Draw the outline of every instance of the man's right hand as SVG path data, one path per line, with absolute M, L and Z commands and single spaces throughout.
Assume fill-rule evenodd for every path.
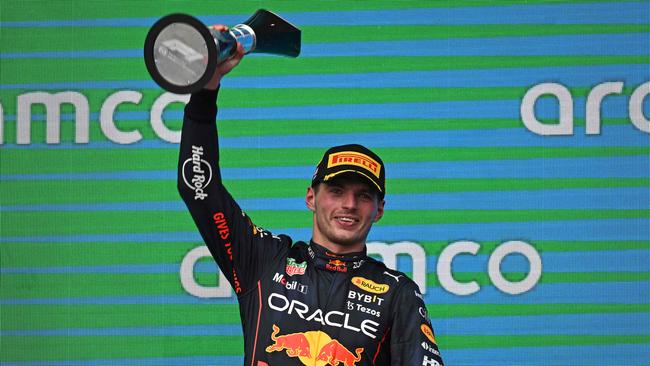
M 218 87 L 223 76 L 224 76 L 237 66 L 243 57 L 245 52 L 243 46 L 239 43 L 237 43 L 237 48 L 235 53 L 229 58 L 217 66 L 214 74 L 210 81 L 204 86 L 205 89 L 214 90 Z M 217 31 L 224 32 L 228 32 L 228 27 L 224 25 L 214 25 L 209 28 Z

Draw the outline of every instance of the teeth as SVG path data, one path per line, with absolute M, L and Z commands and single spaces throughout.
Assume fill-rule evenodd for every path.
M 354 220 L 350 218 L 343 217 L 339 217 L 340 222 L 341 221 L 350 222 L 354 222 Z

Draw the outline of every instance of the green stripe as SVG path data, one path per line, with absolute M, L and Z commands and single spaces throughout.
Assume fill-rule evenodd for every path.
M 129 189 L 123 190 L 115 188 L 124 186 L 125 180 L 99 180 L 93 181 L 75 180 L 27 181 L 3 181 L 0 193 L 0 200 L 3 206 L 45 204 L 69 204 L 80 203 L 84 204 L 122 202 L 181 201 L 176 188 L 175 177 L 171 174 L 168 180 L 131 180 L 128 184 Z M 405 179 L 390 179 L 387 183 L 387 202 L 395 201 L 397 194 L 408 194 L 442 192 L 476 192 L 550 190 L 555 189 L 641 187 L 650 187 L 650 178 L 581 178 L 579 179 Z M 225 180 L 225 184 L 232 195 L 238 199 L 263 198 L 294 198 L 302 201 L 304 192 L 310 181 L 306 179 L 248 180 Z M 57 194 L 43 195 L 34 192 L 49 192 Z M 166 166 L 159 169 L 172 169 Z
M 54 3 L 47 1 L 37 1 L 33 0 L 23 6 L 7 6 L 3 7 L 2 21 L 66 20 L 71 19 L 139 17 L 157 17 L 176 12 L 182 12 L 198 16 L 203 15 L 240 14 L 243 22 L 261 6 L 259 2 L 234 2 L 225 7 L 215 7 L 213 3 L 146 0 L 139 0 L 136 7 L 132 1 L 124 0 L 115 0 L 108 3 L 102 2 L 58 1 Z M 490 6 L 573 3 L 609 2 L 612 0 L 573 0 L 569 1 L 547 0 L 493 0 L 482 3 L 475 0 L 464 0 L 428 2 L 423 2 L 411 0 L 402 0 L 397 2 L 393 0 L 376 0 L 371 2 L 360 1 L 336 2 L 336 11 L 424 8 L 449 8 L 471 6 L 475 7 Z M 328 1 L 318 2 L 299 2 L 282 0 L 264 2 L 264 7 L 268 8 L 282 16 L 290 18 L 290 12 L 308 12 L 319 11 L 332 12 L 333 3 Z
M 157 305 L 2 305 L 2 330 L 26 330 L 74 328 L 101 328 L 158 326 L 239 324 L 239 312 L 238 305 L 187 305 L 159 304 Z M 514 305 L 510 304 L 430 304 L 427 307 L 435 328 L 436 319 L 445 319 L 459 317 L 495 317 L 523 315 L 527 316 L 573 314 L 637 313 L 650 311 L 650 304 L 556 304 L 552 306 L 531 304 Z
M 0 360 L 5 362 L 12 361 L 47 360 L 72 360 L 149 357 L 176 357 L 218 355 L 243 355 L 243 338 L 238 336 L 139 336 L 135 337 L 89 336 L 70 337 L 60 336 L 48 336 L 44 337 L 34 336 L 15 337 L 2 336 L 3 351 L 0 355 Z
M 232 72 L 231 76 L 266 76 L 279 75 L 368 73 L 375 72 L 445 70 L 523 68 L 562 66 L 626 64 L 648 64 L 647 55 L 640 55 L 620 56 L 439 56 L 411 57 L 391 57 L 388 63 L 381 57 L 326 57 L 293 59 L 272 57 L 248 57 Z M 78 58 L 68 59 L 0 59 L 0 66 L 3 70 L 3 84 L 41 83 L 87 81 L 151 80 L 142 59 L 121 58 L 99 59 Z
M 86 212 L 54 212 L 35 215 L 35 212 L 7 212 L 2 214 L 3 237 L 8 241 L 12 237 L 99 234 L 122 234 L 175 232 L 196 230 L 187 212 L 143 211 L 134 211 L 127 214 L 121 211 L 97 211 L 92 213 Z M 453 210 L 419 211 L 389 210 L 384 216 L 378 225 L 444 224 L 560 221 L 582 220 L 645 218 L 650 217 L 650 210 Z M 266 211 L 247 211 L 254 221 L 270 228 L 304 228 L 311 224 L 311 213 L 307 211 Z
M 103 336 L 73 337 L 56 336 L 38 337 L 13 337 L 3 337 L 2 361 L 46 360 L 108 358 L 163 357 L 177 357 L 203 355 L 240 355 L 243 351 L 243 337 L 223 336 L 168 336 L 117 337 Z M 516 352 L 517 347 L 539 347 L 624 344 L 650 344 L 650 336 L 642 335 L 627 336 L 593 335 L 521 335 L 506 336 L 494 335 L 477 336 L 469 335 L 438 335 L 436 339 L 443 353 L 445 349 L 464 349 L 489 348 L 511 348 Z
M 430 317 L 434 320 L 434 326 L 436 318 L 473 317 L 489 316 L 493 317 L 506 316 L 533 315 L 587 314 L 608 313 L 623 313 L 646 312 L 650 311 L 650 304 L 553 304 L 551 307 L 546 304 L 466 304 L 429 304 L 427 306 Z
M 95 149 L 91 148 L 79 149 L 5 149 L 0 159 L 2 166 L 2 174 L 25 174 L 34 173 L 41 174 L 65 172 L 72 173 L 127 171 L 170 170 L 170 179 L 174 179 L 178 156 L 177 147 L 170 144 L 170 149 Z M 625 156 L 647 156 L 650 152 L 650 147 L 603 146 L 599 147 L 460 147 L 375 148 L 385 163 L 453 161 L 517 160 L 548 158 L 604 157 Z M 252 168 L 264 166 L 269 167 L 315 166 L 322 156 L 324 148 L 281 148 L 265 149 L 263 154 L 257 149 L 224 148 L 220 150 L 220 164 L 222 168 Z
M 621 336 L 599 335 L 524 335 L 504 336 L 488 335 L 484 336 L 452 335 L 442 335 L 435 337 L 444 355 L 444 349 L 451 349 L 482 348 L 503 348 L 534 347 L 571 346 L 603 345 L 616 344 L 646 344 L 650 343 L 650 336 L 644 335 Z
M 55 244 L 47 243 L 13 243 L 3 242 L 0 246 L 0 252 L 3 258 L 3 268 L 57 267 L 64 266 L 77 266 L 81 264 L 86 266 L 113 265 L 139 265 L 169 263 L 179 263 L 181 258 L 188 252 L 196 247 L 204 245 L 200 239 L 194 241 L 167 243 L 148 243 L 144 245 L 140 243 L 59 243 Z M 563 252 L 620 251 L 627 250 L 650 250 L 650 241 L 576 242 L 562 242 L 534 241 L 529 243 L 540 253 Z M 424 249 L 427 255 L 438 255 L 450 242 L 418 242 Z M 481 247 L 478 254 L 491 254 L 497 246 L 503 242 L 480 241 Z M 92 256 L 85 256 L 85 248 L 92 248 Z M 79 261 L 83 254 L 83 262 Z M 206 262 L 213 259 L 206 258 Z
M 650 31 L 650 24 L 545 24 L 541 25 L 515 24 L 494 25 L 496 24 L 476 25 L 466 25 L 413 25 L 387 26 L 300 26 L 302 33 L 302 45 L 308 45 L 313 43 L 399 41 L 435 39 L 512 37 L 603 34 L 615 34 Z M 143 45 L 149 26 L 140 27 L 92 27 L 30 28 L 3 28 L 3 52 L 11 53 L 15 52 L 70 51 L 124 49 L 132 49 Z M 107 38 L 108 33 L 112 37 Z

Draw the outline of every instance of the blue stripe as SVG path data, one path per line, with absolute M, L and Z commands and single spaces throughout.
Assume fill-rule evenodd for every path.
M 650 282 L 644 281 L 637 282 L 622 282 L 588 283 L 573 284 L 569 283 L 559 284 L 539 284 L 530 291 L 517 296 L 504 293 L 492 286 L 484 286 L 475 294 L 464 296 L 458 296 L 450 293 L 440 287 L 428 288 L 425 298 L 426 304 L 507 304 L 511 305 L 522 304 L 647 304 L 650 297 Z
M 526 222 L 511 222 L 409 225 L 376 225 L 369 235 L 369 241 L 395 241 L 412 240 L 417 242 L 434 240 L 449 241 L 472 239 L 478 241 L 495 241 L 514 238 L 532 242 L 539 240 L 596 241 L 630 240 L 634 241 L 647 240 L 650 236 L 650 221 L 646 218 L 638 219 L 605 219 Z M 149 242 L 203 242 L 196 231 L 182 232 L 122 233 L 33 236 L 2 236 L 0 243 L 48 243 Z M 275 234 L 284 233 L 298 240 L 308 240 L 311 236 L 311 228 L 278 229 L 270 228 Z
M 596 84 L 609 80 L 623 81 L 627 87 L 637 86 L 650 78 L 650 70 L 647 64 L 632 64 L 622 65 L 599 65 L 489 69 L 441 70 L 431 71 L 407 71 L 341 74 L 312 74 L 302 75 L 239 77 L 235 76 L 224 79 L 223 86 L 229 89 L 271 88 L 350 88 L 389 88 L 412 87 L 454 87 L 467 88 L 490 87 L 527 87 L 543 82 L 553 81 L 564 85 L 576 87 L 592 87 Z M 41 83 L 7 84 L 0 85 L 0 90 L 17 90 L 26 89 L 49 90 L 98 89 L 160 89 L 152 80 L 123 80 L 121 81 L 89 81 Z M 503 77 L 503 71 L 507 72 L 508 77 Z
M 440 287 L 428 287 L 425 296 L 425 303 L 430 304 L 575 304 L 647 304 L 650 296 L 650 282 L 646 281 L 633 282 L 574 283 L 546 284 L 539 284 L 528 292 L 517 296 L 504 293 L 492 286 L 484 286 L 475 294 L 464 296 L 458 296 L 450 293 Z M 0 301 L 0 305 L 6 306 L 11 305 L 88 305 L 147 304 L 151 305 L 162 304 L 237 304 L 236 297 L 210 299 L 194 297 L 188 294 L 178 295 L 130 296 L 99 296 L 70 298 L 66 297 L 44 298 L 5 298 Z
M 569 55 L 640 55 L 650 48 L 650 38 L 648 33 L 626 33 L 622 34 L 591 34 L 486 38 L 460 38 L 424 40 L 375 41 L 311 44 L 302 45 L 300 57 L 306 58 L 315 57 L 333 57 L 374 56 L 378 57 L 405 56 L 415 57 L 424 56 L 534 56 Z M 48 59 L 111 58 L 143 58 L 143 49 L 121 49 L 119 50 L 88 50 L 0 53 L 0 59 L 35 59 L 44 58 Z
M 496 210 L 521 210 L 592 209 L 596 210 L 605 209 L 625 210 L 630 209 L 647 209 L 650 201 L 650 187 L 626 187 L 624 188 L 592 188 L 545 190 L 464 192 L 455 192 L 412 194 L 388 194 L 386 198 L 391 210 Z M 6 205 L 0 206 L 0 212 L 38 212 L 117 211 L 185 211 L 187 207 L 179 200 L 156 202 L 120 202 L 64 204 L 38 204 Z M 256 210 L 292 210 L 301 211 L 305 209 L 304 196 L 283 198 L 265 198 L 237 199 L 238 204 L 247 211 Z
M 635 24 L 647 24 L 650 9 L 646 2 L 614 2 L 610 3 L 560 4 L 522 5 L 514 6 L 443 7 L 437 8 L 346 11 L 283 13 L 278 14 L 298 26 L 325 25 L 340 25 L 344 26 L 363 25 L 416 25 L 427 24 L 450 25 L 485 24 L 618 24 L 622 23 Z M 5 21 L 0 23 L 0 27 L 61 27 L 70 26 L 93 27 L 150 27 L 158 18 L 153 17 L 144 18 L 119 18 L 31 21 Z M 235 15 L 226 14 L 222 15 L 196 15 L 206 24 L 239 24 L 252 14 L 241 14 Z
M 455 101 L 418 102 L 369 104 L 348 104 L 305 106 L 238 108 L 222 109 L 219 115 L 220 120 L 311 120 L 368 119 L 479 119 L 493 118 L 498 119 L 519 119 L 521 115 L 520 109 L 522 101 L 518 99 L 509 99 L 505 100 Z M 628 96 L 610 96 L 602 103 L 601 118 L 625 118 L 629 116 L 628 107 Z M 556 98 L 540 98 L 535 105 L 535 115 L 539 118 L 559 119 L 559 104 Z M 150 119 L 151 111 L 132 111 L 114 113 L 114 119 L 118 121 L 146 121 Z M 575 105 L 573 117 L 585 117 L 585 98 L 579 97 L 573 99 Z M 183 110 L 170 110 L 163 113 L 163 120 L 183 120 Z M 74 121 L 76 117 L 74 113 L 65 113 L 60 116 L 60 121 Z M 30 121 L 42 121 L 46 118 L 42 113 L 30 116 Z M 650 114 L 650 99 L 646 98 L 643 107 L 645 115 Z M 94 122 L 99 120 L 99 113 L 91 112 L 88 118 Z M 6 115 L 6 121 L 16 121 L 16 115 Z
M 581 314 L 559 315 L 517 316 L 481 317 L 461 318 L 433 318 L 433 325 L 436 333 L 445 336 L 470 335 L 526 335 L 530 334 L 543 335 L 649 335 L 650 329 L 644 328 L 639 329 L 639 324 L 650 324 L 650 313 L 625 313 L 623 314 Z M 0 336 L 6 337 L 19 336 L 170 336 L 243 336 L 241 324 L 212 324 L 210 325 L 143 327 L 111 328 L 73 328 L 34 330 L 4 330 L 0 332 Z
M 616 272 L 620 273 L 639 272 L 648 272 L 648 263 L 650 263 L 650 250 L 622 250 L 620 251 L 583 251 L 561 252 L 541 252 L 544 273 L 581 273 Z M 9 274 L 139 274 L 166 273 L 180 273 L 180 263 L 168 264 L 151 264 L 76 266 L 42 267 L 11 267 L 9 262 L 0 269 L 0 273 Z M 454 258 L 452 272 L 484 272 L 487 267 L 489 255 L 485 254 L 476 255 L 464 254 Z M 504 273 L 529 272 L 529 264 L 523 256 L 514 254 L 506 257 L 502 262 L 500 268 Z M 217 273 L 218 269 L 214 261 L 206 257 L 206 259 L 197 263 L 194 268 L 194 273 Z M 412 272 L 413 268 L 411 258 L 398 257 L 397 270 L 404 272 Z M 434 274 L 436 270 L 438 256 L 429 254 L 426 258 L 427 273 Z M 372 249 L 369 253 L 373 255 Z
M 441 162 L 403 163 L 386 164 L 386 169 L 391 179 L 443 179 L 466 178 L 649 178 L 650 172 L 646 168 L 650 163 L 650 156 L 646 155 L 616 157 L 539 159 L 513 160 L 461 161 Z M 24 174 L 12 174 L 0 175 L 0 181 L 47 180 L 176 180 L 176 170 L 165 170 L 161 171 L 133 171 L 111 172 Z M 305 179 L 313 174 L 313 166 L 293 167 L 222 168 L 222 176 L 230 180 Z M 333 143 L 328 146 L 338 145 L 341 143 Z M 358 143 L 366 143 L 352 140 Z

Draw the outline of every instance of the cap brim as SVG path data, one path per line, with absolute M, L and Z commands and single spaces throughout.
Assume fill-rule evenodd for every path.
M 333 178 L 342 175 L 340 174 L 345 174 L 353 177 L 360 178 L 364 181 L 368 183 L 371 187 L 376 188 L 378 193 L 383 196 L 384 192 L 381 189 L 377 182 L 376 182 L 366 174 L 361 171 L 356 170 L 352 169 L 346 169 L 334 172 L 327 175 L 323 178 L 323 182 L 327 182 Z

